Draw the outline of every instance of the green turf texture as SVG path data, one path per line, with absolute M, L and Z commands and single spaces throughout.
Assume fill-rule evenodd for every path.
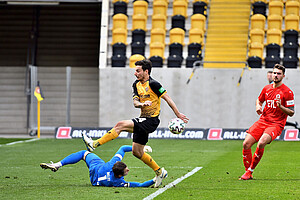
M 163 183 L 165 186 L 197 167 L 203 167 L 200 171 L 159 195 L 154 199 L 255 199 L 300 199 L 300 142 L 293 142 L 275 141 L 266 147 L 265 152 L 261 161 L 254 172 L 254 180 L 244 181 L 237 180 L 244 172 L 241 153 L 242 149 L 242 141 L 216 141 L 194 140 L 165 140 L 151 139 L 148 144 L 153 148 L 152 156 L 159 165 L 165 167 L 168 172 L 169 176 Z M 56 172 L 41 169 L 38 163 L 52 161 L 56 162 L 73 152 L 86 149 L 81 139 L 66 140 L 48 139 L 39 139 L 41 140 L 25 143 L 21 143 L 8 146 L 4 145 L 0 147 L 0 199 L 109 199 L 136 200 L 145 198 L 159 189 L 153 188 L 116 188 L 92 187 L 89 181 L 88 170 L 83 160 L 74 165 L 64 166 Z M 124 178 L 128 181 L 142 182 L 154 178 L 154 172 L 147 166 L 128 152 L 123 160 L 128 166 L 130 170 L 129 175 Z M 121 145 L 131 145 L 131 139 L 117 139 L 97 148 L 94 152 L 107 162 Z M 0 138 L 0 143 L 11 142 L 10 140 Z

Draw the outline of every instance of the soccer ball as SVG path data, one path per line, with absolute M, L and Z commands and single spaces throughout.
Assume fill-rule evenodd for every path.
M 173 118 L 175 119 L 171 119 L 168 125 L 169 130 L 174 134 L 179 134 L 183 132 L 185 128 L 185 124 L 184 121 L 179 118 Z

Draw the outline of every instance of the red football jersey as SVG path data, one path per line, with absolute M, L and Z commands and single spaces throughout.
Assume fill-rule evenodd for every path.
M 276 100 L 275 102 L 276 97 L 280 97 L 281 101 L 281 104 L 285 107 L 293 107 L 294 105 L 294 95 L 292 90 L 291 90 L 284 84 L 276 88 L 273 88 L 273 84 L 269 84 L 264 87 L 258 98 L 260 102 L 266 102 L 263 112 L 260 118 L 260 119 L 264 120 L 269 123 L 276 124 L 280 125 L 280 126 L 284 127 L 286 122 L 287 118 L 288 115 L 281 111 L 281 110 L 278 106 L 277 108 Z

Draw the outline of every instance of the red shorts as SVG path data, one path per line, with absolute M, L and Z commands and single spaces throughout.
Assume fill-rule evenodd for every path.
M 279 136 L 280 136 L 284 128 L 278 125 L 272 123 L 268 123 L 262 120 L 257 120 L 246 132 L 248 133 L 254 137 L 256 141 L 260 141 L 259 140 L 263 134 L 264 133 L 266 133 L 270 135 L 272 139 L 272 141 L 278 137 Z

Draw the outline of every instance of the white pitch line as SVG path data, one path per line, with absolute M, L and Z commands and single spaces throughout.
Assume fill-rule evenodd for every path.
M 38 138 L 33 138 L 35 139 L 26 140 L 18 141 L 5 144 L 1 145 L 0 146 L 0 147 L 6 145 L 12 145 L 25 142 L 32 142 L 38 140 Z
M 147 197 L 142 200 L 151 200 L 165 191 L 170 188 L 181 182 L 183 180 L 194 174 L 199 171 L 199 170 L 203 168 L 201 167 L 197 167 L 195 168 L 190 172 L 170 183 L 164 187 L 158 190 L 154 193 L 153 193 Z

